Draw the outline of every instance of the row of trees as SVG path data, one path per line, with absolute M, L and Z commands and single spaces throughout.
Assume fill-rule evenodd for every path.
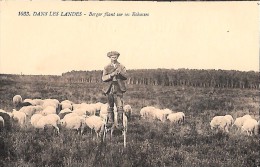
M 234 88 L 248 88 L 255 89 L 259 88 L 259 73 L 253 71 L 245 72 L 233 70 L 198 70 L 180 69 L 174 70 L 176 69 L 147 69 L 143 70 L 128 70 L 129 76 L 127 82 L 129 84 L 155 85 L 170 86 L 183 86 L 206 87 L 211 87 Z M 73 83 L 74 82 L 88 82 L 93 83 L 101 82 L 102 71 L 70 71 L 72 72 L 62 73 L 62 80 Z

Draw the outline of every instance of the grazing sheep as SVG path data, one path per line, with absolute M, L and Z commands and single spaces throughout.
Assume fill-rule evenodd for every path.
M 61 103 L 61 109 L 63 110 L 64 109 L 68 109 L 72 110 L 73 108 L 73 106 L 69 103 Z
M 253 134 L 255 129 L 258 125 L 258 122 L 254 119 L 250 118 L 252 119 L 246 119 L 243 124 L 241 128 L 241 132 L 244 133 L 242 132 L 247 132 L 248 137 L 249 136 L 253 136 L 251 135 Z
M 35 110 L 35 113 L 41 113 L 43 111 L 43 107 L 41 105 L 37 105 L 35 106 L 31 106 L 31 108 Z
M 79 115 L 79 116 L 88 115 L 90 114 L 84 109 L 82 108 L 79 109 L 73 110 L 73 113 L 75 113 Z
M 145 119 L 146 118 L 154 118 L 154 116 L 156 108 L 151 106 L 146 106 L 148 107 L 143 107 L 140 111 L 140 113 L 141 117 Z
M 17 107 L 19 103 L 22 103 L 22 99 L 21 95 L 16 95 L 13 97 L 13 101 L 14 107 Z
M 107 102 L 105 105 L 104 103 L 101 107 L 100 112 L 100 117 L 104 119 L 106 119 L 108 111 L 108 108 L 109 106 Z
M 226 131 L 227 133 L 229 132 L 228 127 L 228 123 L 229 121 L 226 117 L 222 116 L 216 116 L 211 120 L 210 125 L 212 130 L 215 129 L 219 129 L 223 131 Z
M 132 113 L 132 109 L 130 105 L 125 105 L 123 109 L 124 109 L 125 114 L 128 118 L 128 120 L 130 120 Z
M 35 127 L 37 126 L 37 123 L 42 116 L 43 118 L 43 115 L 41 114 L 33 114 L 30 120 L 32 126 Z
M 82 104 L 78 105 L 74 106 L 76 105 L 73 106 L 75 107 L 74 110 L 80 109 L 85 111 L 86 113 L 86 115 L 95 115 L 96 113 L 96 108 L 95 104 L 80 103 Z
M 58 126 L 60 123 L 60 119 L 58 115 L 56 114 L 48 114 L 50 115 L 42 116 L 34 126 L 37 129 L 43 129 L 48 126 L 53 126 L 56 130 L 59 135 L 59 130 Z
M 42 105 L 44 109 L 45 108 L 48 106 L 53 106 L 56 110 L 57 112 L 60 111 L 61 106 L 60 105 L 59 101 L 56 99 L 46 99 L 42 100 L 44 101 Z
M 166 114 L 165 115 L 164 110 L 159 109 L 155 109 L 154 112 L 154 119 L 157 119 L 163 122 L 165 121 L 166 117 L 165 118 Z
M 252 119 L 252 117 L 251 116 L 247 114 L 248 115 L 245 115 L 241 118 L 248 119 Z
M 49 106 L 51 106 L 55 108 L 56 110 L 58 107 L 58 105 L 51 99 L 45 99 L 43 105 L 42 105 L 44 109 Z
M 67 129 L 74 129 L 78 131 L 78 133 L 82 134 L 86 125 L 85 122 L 85 118 L 81 116 L 75 115 L 77 116 L 68 117 L 61 120 L 61 126 L 66 128 Z
M 80 116 L 78 114 L 71 112 L 73 113 L 66 114 L 63 119 L 63 120 L 70 119 L 70 118 L 76 116 Z
M 233 117 L 230 115 L 226 115 L 224 116 L 228 121 L 228 126 L 229 126 L 233 125 L 234 121 Z
M 86 125 L 91 129 L 91 136 L 92 134 L 92 130 L 94 129 L 96 133 L 98 139 L 98 136 L 102 136 L 100 135 L 102 134 L 104 130 L 105 122 L 102 118 L 94 115 L 90 116 L 87 116 L 85 120 Z
M 85 109 L 88 116 L 89 115 L 95 115 L 96 113 L 96 108 L 93 104 L 89 104 L 86 106 L 81 108 L 84 109 Z
M 63 101 L 60 103 L 62 111 L 64 109 L 68 109 L 73 110 L 73 103 L 71 101 L 67 100 Z
M 168 115 L 167 116 L 166 118 L 168 118 L 166 119 L 173 123 L 184 123 L 185 118 L 185 114 L 182 112 L 178 112 L 176 113 L 172 113 Z
M 35 106 L 25 106 L 23 107 L 18 111 L 23 112 L 26 114 L 26 116 L 30 118 L 36 111 L 36 110 Z
M 72 104 L 72 106 L 73 110 L 78 109 L 81 107 L 81 104 Z
M 40 99 L 33 99 L 33 103 L 36 105 L 38 105 L 42 106 L 44 102 L 44 100 Z
M 60 104 L 64 103 L 75 104 L 71 101 L 69 100 L 65 100 L 59 103 L 62 103 Z
M 42 111 L 42 115 L 46 116 L 47 115 L 52 114 L 56 114 L 56 108 L 55 108 L 52 106 L 48 106 Z
M 104 103 L 98 102 L 94 104 L 91 104 L 95 110 L 95 114 L 93 115 L 100 115 L 101 106 L 105 104 L 102 104 Z
M 16 111 L 14 108 L 12 113 L 11 113 L 13 120 L 17 121 L 20 127 L 24 127 L 26 123 L 26 118 L 27 120 L 26 114 L 24 112 Z
M 236 118 L 236 120 L 235 120 L 233 125 L 235 125 L 239 131 L 240 128 L 241 129 L 244 123 L 247 119 L 251 119 L 253 118 L 249 115 L 244 115 L 246 116 Z
M 159 110 L 161 109 L 159 109 L 155 110 L 155 117 L 160 120 L 160 121 L 165 122 L 165 120 L 166 120 L 168 115 L 172 113 L 172 111 L 170 109 L 166 108 L 166 109 Z
M 5 125 L 4 120 L 2 116 L 0 116 L 0 130 L 4 128 Z

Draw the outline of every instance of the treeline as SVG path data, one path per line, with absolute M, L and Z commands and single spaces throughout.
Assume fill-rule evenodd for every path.
M 205 87 L 234 88 L 245 88 L 256 89 L 260 88 L 259 79 L 259 72 L 249 71 L 250 72 L 245 72 L 233 70 L 208 70 L 172 69 L 146 69 L 144 70 L 128 70 L 128 76 L 127 84 L 140 85 L 150 85 L 173 86 L 182 86 Z M 64 73 L 60 76 L 61 75 L 20 75 L 4 74 L 0 74 L 0 82 L 8 81 L 33 82 L 56 82 L 79 83 L 97 83 L 101 82 L 102 72 L 100 69 L 95 71 L 72 71 Z
M 172 69 L 147 69 L 145 70 L 128 70 L 129 78 L 128 76 L 127 84 L 148 85 L 176 86 L 183 86 L 206 87 L 210 87 L 233 88 L 246 88 L 255 89 L 260 88 L 259 81 L 259 73 L 253 71 L 245 72 L 234 70 L 204 70 L 176 69 L 178 70 Z M 101 78 L 102 74 L 102 70 L 98 71 L 75 71 L 67 72 L 62 74 L 62 80 L 73 83 L 76 82 L 86 82 L 95 83 L 102 82 Z

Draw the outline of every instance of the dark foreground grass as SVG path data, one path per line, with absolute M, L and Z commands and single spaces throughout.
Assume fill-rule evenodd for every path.
M 120 133 L 116 133 L 115 137 L 110 140 L 109 136 L 104 144 L 98 139 L 92 138 L 88 132 L 81 136 L 72 131 L 62 131 L 60 135 L 56 135 L 50 129 L 45 132 L 36 132 L 31 128 L 10 132 L 1 132 L 0 143 L 1 150 L 0 153 L 0 166 L 235 166 L 255 166 L 259 165 L 259 146 L 257 136 L 251 137 L 242 135 L 207 132 L 199 135 L 188 123 L 173 129 L 171 124 L 167 123 L 143 121 L 129 123 L 129 128 L 127 142 L 127 148 L 123 148 L 123 140 Z
M 130 104 L 133 108 L 133 115 L 128 125 L 127 142 L 127 147 L 123 148 L 123 138 L 120 132 L 115 132 L 114 138 L 110 139 L 109 134 L 104 144 L 101 140 L 91 136 L 88 130 L 81 136 L 72 131 L 61 129 L 61 133 L 57 136 L 50 128 L 45 132 L 41 131 L 37 132 L 29 125 L 25 128 L 20 128 L 14 125 L 12 130 L 8 132 L 4 131 L 0 131 L 0 166 L 27 166 L 32 167 L 36 166 L 89 167 L 97 166 L 120 167 L 156 167 L 165 166 L 174 167 L 178 166 L 191 167 L 217 167 L 221 166 L 226 167 L 253 167 L 260 166 L 259 161 L 259 136 L 247 136 L 237 133 L 235 129 L 230 129 L 230 134 L 212 132 L 209 127 L 210 119 L 216 115 L 230 114 L 235 117 L 241 116 L 245 114 L 250 114 L 258 119 L 259 103 L 258 93 L 256 90 L 224 89 L 216 89 L 212 91 L 210 88 L 176 87 L 147 86 L 139 85 L 128 85 L 128 91 L 125 95 L 125 103 Z M 56 98 L 60 100 L 68 99 L 78 103 L 81 102 L 94 102 L 98 101 L 105 102 L 106 98 L 99 91 L 102 85 L 94 84 L 75 84 L 47 83 L 29 83 L 20 81 L 1 85 L 0 94 L 0 108 L 10 111 L 12 110 L 11 98 L 16 94 L 20 94 L 25 98 Z M 139 112 L 142 106 L 152 105 L 184 112 L 186 116 L 186 122 L 182 125 L 177 125 L 161 121 L 140 119 Z

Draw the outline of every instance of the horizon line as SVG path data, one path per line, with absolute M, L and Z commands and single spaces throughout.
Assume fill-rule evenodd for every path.
M 219 70 L 226 71 L 230 71 L 247 72 L 256 72 L 256 73 L 260 71 L 250 70 L 243 70 L 229 69 L 231 70 L 223 69 L 197 69 L 181 68 L 176 68 L 178 69 L 172 68 L 148 68 L 146 69 L 127 69 L 127 71 L 136 70 L 162 70 L 160 69 L 165 70 L 214 70 L 218 71 Z M 60 74 L 33 74 L 21 73 L 23 72 L 19 73 L 0 73 L 0 75 L 26 75 L 43 76 L 61 76 L 65 73 L 72 72 L 72 71 L 79 72 L 88 72 L 99 71 L 103 71 L 101 70 L 73 70 L 69 71 L 63 72 Z

